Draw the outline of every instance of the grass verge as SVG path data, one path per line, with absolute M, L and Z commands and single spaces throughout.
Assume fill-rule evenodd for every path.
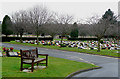
M 33 71 L 35 72 L 31 73 L 30 72 L 28 73 L 24 72 L 20 72 L 20 59 L 19 57 L 0 57 L 1 58 L 2 58 L 2 77 L 63 77 L 63 78 L 74 72 L 78 71 L 79 70 L 87 69 L 97 67 L 99 67 L 91 64 L 80 62 L 69 60 L 60 58 L 52 57 L 49 56 L 48 61 L 48 68 L 44 69 L 37 69 Z M 13 50 L 16 51 L 18 52 L 18 50 Z M 26 65 L 29 66 L 31 65 Z

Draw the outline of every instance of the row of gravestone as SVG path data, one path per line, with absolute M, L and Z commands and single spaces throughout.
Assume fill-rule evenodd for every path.
M 76 47 L 82 49 L 97 49 L 98 45 L 98 43 L 97 45 L 98 41 L 84 41 L 86 42 L 82 41 L 63 41 L 61 44 L 61 41 L 55 41 L 57 40 L 51 41 L 47 40 L 49 41 L 39 41 L 40 44 L 45 45 L 54 45 L 62 47 Z M 120 46 L 114 43 L 114 41 L 103 41 L 103 43 L 100 43 L 100 48 L 103 49 L 117 50 L 120 49 Z M 26 43 L 37 44 L 37 40 L 29 40 L 31 41 L 25 40 L 27 41 L 23 41 L 23 43 Z M 19 40 L 16 40 L 16 42 L 19 42 Z

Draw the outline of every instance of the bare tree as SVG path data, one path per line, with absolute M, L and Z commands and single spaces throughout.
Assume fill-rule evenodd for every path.
M 109 36 L 111 36 L 113 38 L 114 42 L 115 42 L 119 43 L 119 39 L 120 35 L 119 37 L 120 33 L 119 34 L 120 26 L 120 21 L 116 20 L 116 22 L 112 25 L 113 26 L 109 28 L 109 32 L 108 30 L 106 35 Z M 115 19 L 118 19 L 116 18 L 119 16 L 115 17 Z M 117 41 L 116 42 L 116 40 L 117 40 Z
M 12 15 L 13 29 L 13 30 L 18 36 L 20 33 L 20 41 L 22 44 L 22 36 L 24 31 L 25 33 L 27 26 L 27 19 L 26 15 L 27 17 L 26 11 L 20 10 L 22 11 L 16 12 Z
M 79 36 L 83 36 L 81 37 L 87 36 L 91 36 L 92 34 L 90 29 L 91 29 L 90 25 L 88 24 L 79 24 L 78 27 L 79 32 Z
M 45 24 L 43 29 L 44 29 L 45 34 L 51 35 L 51 36 L 53 39 L 56 34 L 57 36 L 58 30 L 59 28 L 57 24 L 51 23 L 47 23 L 49 24 Z
M 38 37 L 40 34 L 41 29 L 42 31 L 41 26 L 42 26 L 51 20 L 51 16 L 52 16 L 48 9 L 46 7 L 40 6 L 35 6 L 35 7 L 29 10 L 28 12 L 29 18 L 29 22 L 31 26 L 31 27 L 37 36 L 37 44 L 38 46 L 38 41 L 39 41 Z
M 61 42 L 62 44 L 63 36 L 70 34 L 68 33 L 70 33 L 70 29 L 69 22 L 70 24 L 73 20 L 73 16 L 71 16 L 67 14 L 68 15 L 57 15 L 56 20 L 56 22 L 59 27 L 58 33 L 61 35 Z
M 100 52 L 100 40 L 106 35 L 108 30 L 109 30 L 109 28 L 113 26 L 111 24 L 109 20 L 110 19 L 102 19 L 98 17 L 94 17 L 96 16 L 92 17 L 91 16 L 90 22 L 89 22 L 92 27 L 91 26 L 91 31 L 93 34 L 93 35 L 97 37 L 98 41 L 98 52 Z

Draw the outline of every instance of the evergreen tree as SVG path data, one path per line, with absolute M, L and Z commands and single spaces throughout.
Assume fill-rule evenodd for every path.
M 7 34 L 8 35 L 12 34 L 12 30 L 11 29 L 12 23 L 10 17 L 7 15 L 5 15 L 4 19 L 3 17 L 2 28 L 2 34 L 5 34 L 7 38 Z
M 116 17 L 115 18 L 113 11 L 112 13 L 111 9 L 108 9 L 108 11 L 106 11 L 104 15 L 103 14 L 102 19 L 106 19 L 110 21 L 111 23 L 112 24 L 113 24 L 117 22 Z
M 103 19 L 106 19 L 110 17 L 111 18 L 112 18 L 114 13 L 110 10 L 112 9 L 108 9 L 108 12 L 107 10 L 103 16 Z
M 71 37 L 78 37 L 78 27 L 76 22 L 75 22 L 72 27 L 72 30 L 70 34 Z

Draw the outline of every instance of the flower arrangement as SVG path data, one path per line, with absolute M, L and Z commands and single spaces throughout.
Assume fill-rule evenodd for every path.
M 7 48 L 4 47 L 3 50 L 3 56 L 10 56 L 10 53 L 8 52 L 14 53 L 12 54 L 17 53 L 19 55 L 14 55 L 20 57 L 21 56 L 20 52 L 13 52 L 14 47 L 13 49 L 13 47 Z
M 5 50 L 8 51 L 9 51 L 9 49 Z
M 6 50 L 5 46 L 3 49 L 3 52 L 7 51 Z
M 20 56 L 21 56 L 19 51 L 18 53 L 17 51 L 19 57 Z
M 13 51 L 13 48 L 11 46 L 10 51 Z
M 3 56 L 6 56 L 8 51 L 9 51 L 8 47 L 7 50 L 4 46 L 3 51 Z
M 3 51 L 4 52 L 9 51 L 8 47 L 7 50 L 4 46 Z M 10 50 L 13 50 L 13 48 L 10 48 Z

